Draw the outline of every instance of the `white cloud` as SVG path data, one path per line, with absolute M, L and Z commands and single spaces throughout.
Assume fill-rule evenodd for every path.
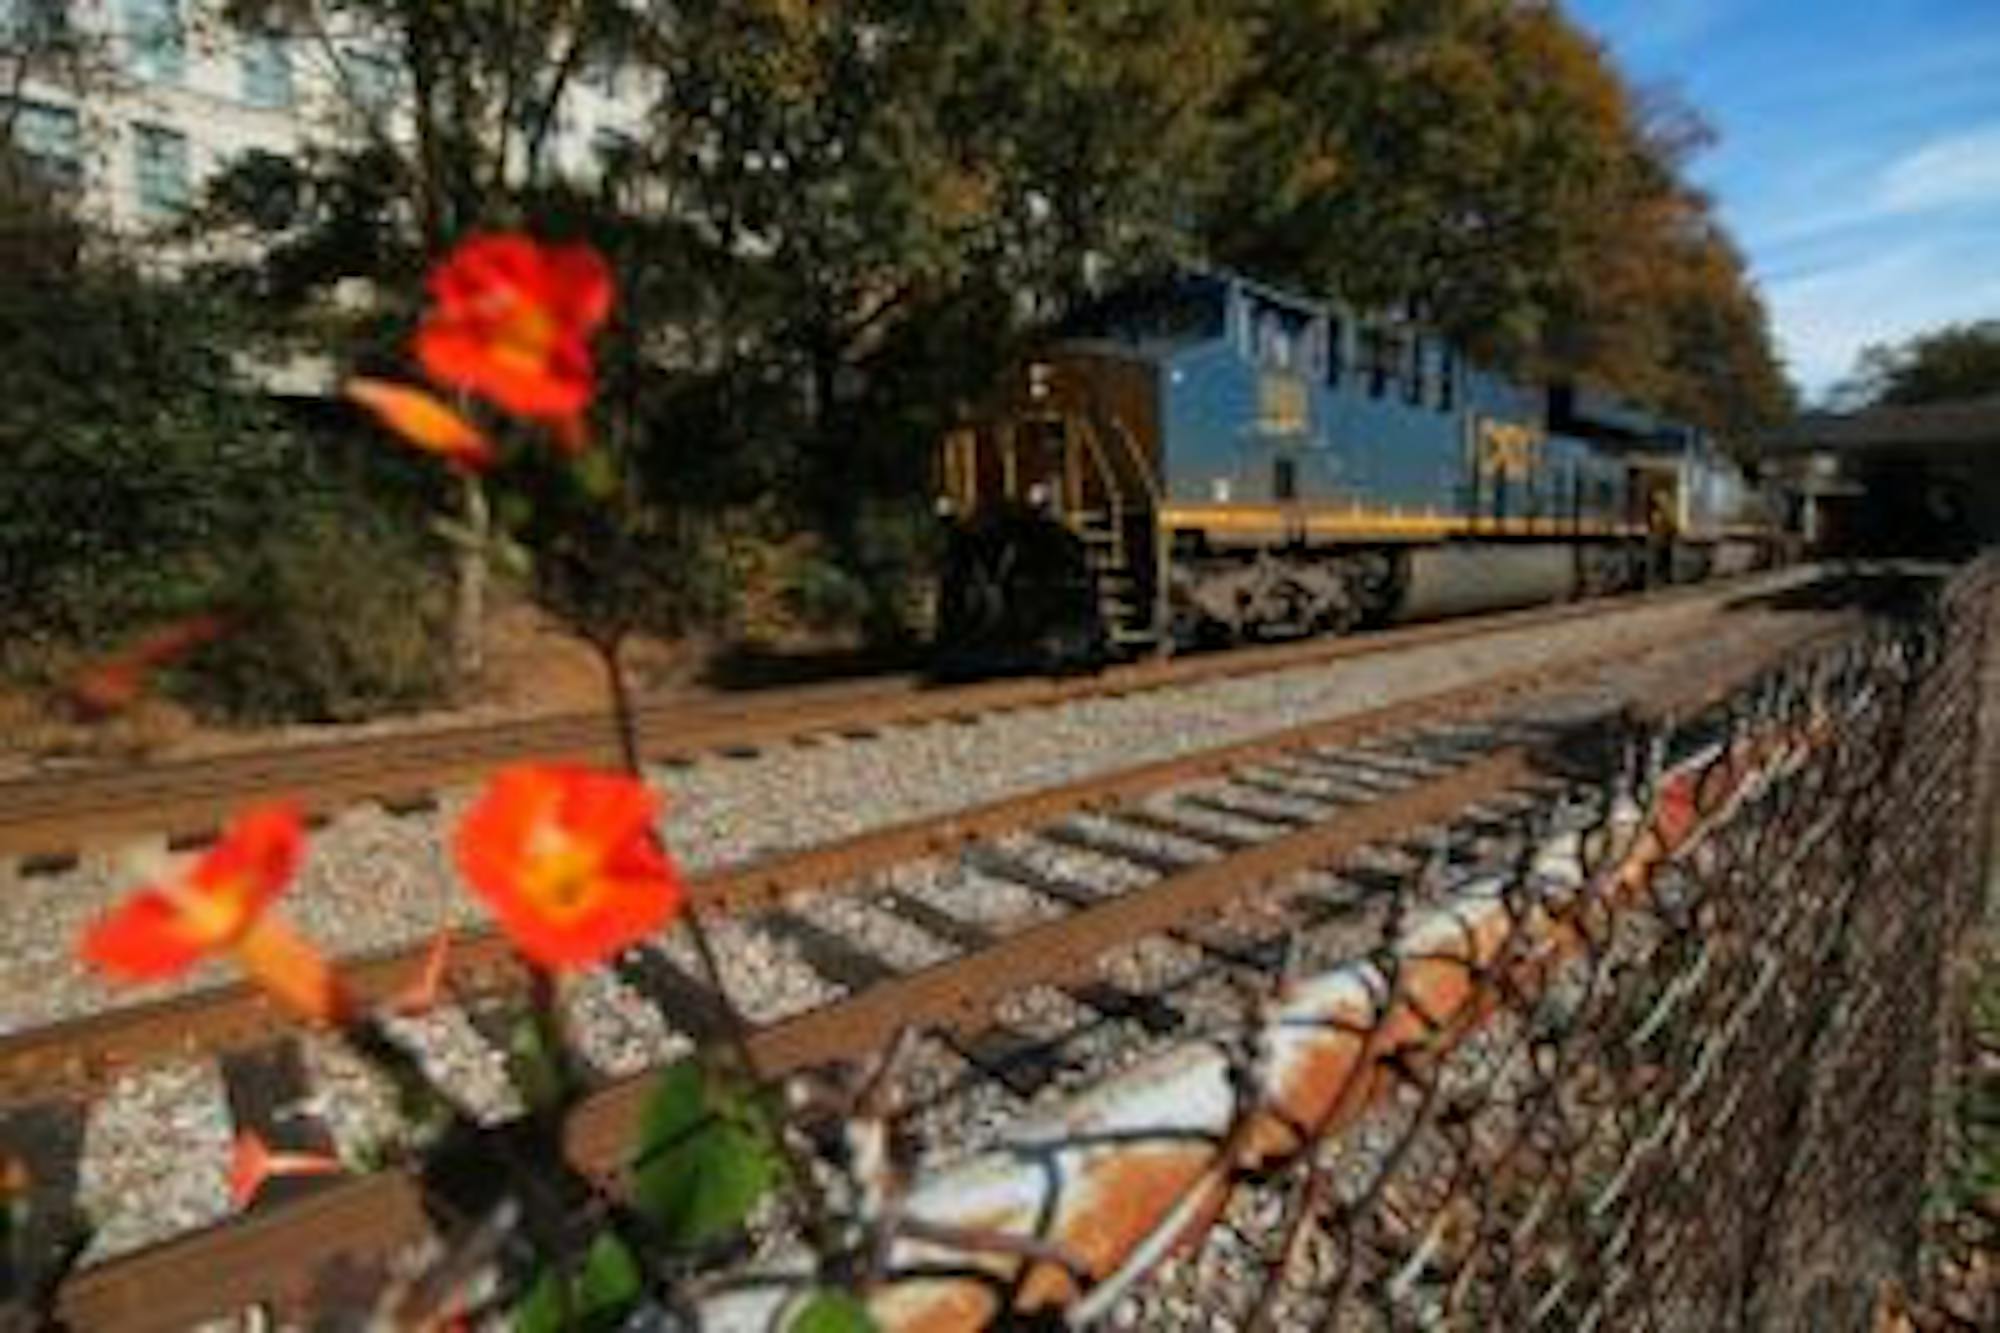
M 1769 282 L 1766 293 L 1782 348 L 1793 375 L 1809 397 L 1816 397 L 1851 372 L 1857 353 L 1870 342 L 1893 342 L 1944 324 L 2000 316 L 2000 268 L 1993 265 L 1993 235 L 1913 238 L 1899 245 L 1886 243 L 1874 259 Z
M 2000 207 L 2000 124 L 1994 124 L 1936 139 L 1890 164 L 1880 176 L 1876 193 L 1877 203 L 1887 212 L 1919 212 L 1977 202 Z

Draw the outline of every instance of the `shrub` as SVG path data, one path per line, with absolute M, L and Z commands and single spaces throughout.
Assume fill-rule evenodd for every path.
M 180 692 L 237 720 L 349 721 L 424 705 L 441 698 L 450 683 L 450 582 L 423 540 L 373 516 L 362 504 L 318 505 L 273 531 L 253 548 L 240 571 L 227 634 L 199 653 L 179 679 Z
M 89 648 L 110 644 L 137 626 L 205 608 L 220 593 L 240 552 L 298 485 L 302 450 L 265 401 L 238 383 L 221 347 L 223 313 L 193 295 L 164 288 L 121 271 L 0 274 L 0 490 L 0 633 L 11 645 L 56 642 Z

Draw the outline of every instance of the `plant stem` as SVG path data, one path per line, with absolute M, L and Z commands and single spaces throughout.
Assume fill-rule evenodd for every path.
M 454 664 L 460 689 L 471 689 L 485 668 L 482 639 L 492 517 L 482 481 L 469 471 L 462 476 L 461 504 L 468 538 L 456 554 L 453 641 Z
M 730 995 L 712 939 L 701 920 L 699 908 L 691 904 L 682 916 L 706 981 L 719 1000 L 723 1014 L 727 1045 L 743 1076 L 756 1085 L 768 1085 L 748 1040 L 750 1025 Z M 626 769 L 634 778 L 645 780 L 636 711 L 620 655 L 623 633 L 613 632 L 592 639 L 605 670 L 618 741 Z M 823 1249 L 830 1247 L 833 1237 L 827 1203 L 809 1168 L 779 1127 L 772 1136 L 804 1203 L 808 1227 Z M 661 838 L 656 827 L 648 831 L 657 842 Z

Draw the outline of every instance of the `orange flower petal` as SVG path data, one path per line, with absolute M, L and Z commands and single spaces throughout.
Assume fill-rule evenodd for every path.
M 214 616 L 204 615 L 186 619 L 152 633 L 117 655 L 79 673 L 68 686 L 69 696 L 86 715 L 100 717 L 123 711 L 134 703 L 143 691 L 151 672 L 175 660 L 220 633 L 222 622 Z
M 96 718 L 106 717 L 129 708 L 141 694 L 147 673 L 141 665 L 127 659 L 90 668 L 80 673 L 71 681 L 68 691 L 70 698 L 86 716 Z
M 333 1026 L 351 1011 L 350 995 L 326 959 L 314 946 L 272 916 L 255 920 L 234 945 L 236 959 L 247 975 L 275 999 L 300 1016 L 317 1023 Z
M 287 1176 L 340 1174 L 345 1168 L 338 1159 L 324 1154 L 299 1152 L 275 1151 L 256 1133 L 244 1130 L 234 1141 L 228 1183 L 231 1200 L 239 1209 L 250 1205 L 268 1180 Z
M 441 930 L 435 938 L 423 970 L 417 981 L 391 1002 L 391 1011 L 402 1016 L 418 1016 L 429 1012 L 437 1003 L 443 988 L 452 937 L 449 930 Z
M 254 808 L 235 820 L 221 838 L 179 882 L 146 887 L 87 931 L 79 949 L 86 960 L 120 981 L 151 981 L 175 975 L 207 953 L 235 945 L 254 925 L 258 916 L 296 872 L 303 855 L 304 832 L 297 808 L 281 804 Z
M 183 620 L 157 631 L 143 639 L 129 651 L 129 658 L 143 666 L 156 668 L 167 664 L 220 635 L 224 627 L 222 618 L 212 615 L 198 615 Z
M 190 878 L 195 886 L 213 891 L 224 889 L 244 894 L 253 912 L 262 910 L 295 875 L 304 855 L 303 819 L 297 807 L 289 803 L 272 803 L 248 809 L 233 822 L 223 837 L 197 864 Z
M 576 245 L 552 248 L 545 253 L 548 288 L 559 317 L 563 322 L 584 332 L 594 330 L 609 317 L 613 300 L 613 284 L 610 269 L 598 252 L 587 246 Z
M 207 949 L 198 937 L 185 931 L 169 902 L 157 893 L 143 892 L 97 923 L 86 932 L 79 949 L 83 959 L 117 980 L 140 983 L 172 978 L 198 960 Z
M 420 329 L 416 344 L 417 357 L 432 380 L 484 396 L 506 411 L 528 418 L 572 417 L 585 410 L 596 390 L 587 355 L 574 347 L 550 352 L 546 357 L 524 358 L 498 341 L 455 326 L 439 324 Z
M 476 470 L 489 466 L 495 456 L 492 444 L 478 428 L 434 396 L 418 388 L 372 379 L 351 379 L 344 387 L 345 394 L 371 411 L 390 428 L 417 447 L 440 456 L 459 466 Z

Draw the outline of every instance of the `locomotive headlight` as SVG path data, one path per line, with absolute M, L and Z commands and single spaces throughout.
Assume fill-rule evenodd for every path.
M 1051 389 L 1052 367 L 1046 363 L 1036 362 L 1028 366 L 1028 387 L 1030 398 L 1038 402 L 1048 398 Z

